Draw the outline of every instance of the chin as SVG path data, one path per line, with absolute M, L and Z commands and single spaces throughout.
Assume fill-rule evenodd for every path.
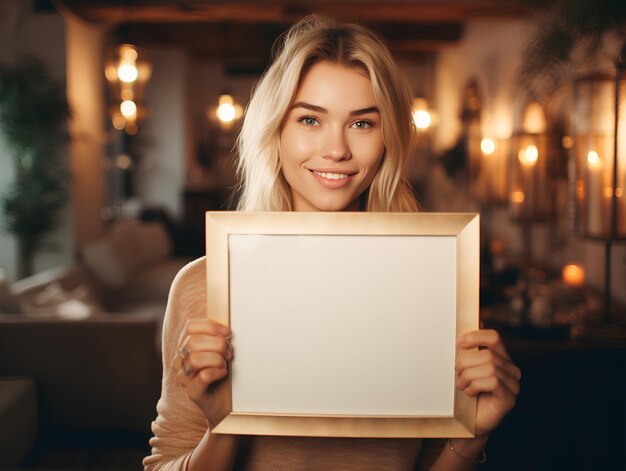
M 345 202 L 347 201 L 327 201 L 323 202 L 319 202 L 316 206 L 320 211 L 336 212 L 345 211 L 353 205 L 353 201 Z

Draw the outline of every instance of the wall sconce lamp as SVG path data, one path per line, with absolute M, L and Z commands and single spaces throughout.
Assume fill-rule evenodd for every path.
M 131 135 L 137 133 L 137 123 L 145 117 L 146 113 L 143 103 L 143 96 L 145 87 L 151 76 L 152 70 L 151 64 L 145 58 L 145 53 L 141 52 L 138 47 L 128 44 L 122 44 L 110 50 L 105 68 L 105 76 L 109 85 L 112 104 L 110 110 L 112 124 L 115 129 L 122 130 Z
M 575 168 L 574 191 L 576 232 L 585 238 L 603 241 L 605 245 L 604 322 L 610 322 L 612 318 L 611 307 L 611 253 L 612 243 L 626 240 L 626 198 L 624 191 L 626 183 L 626 66 L 621 60 L 617 65 L 613 74 L 596 75 L 579 78 L 575 83 L 575 96 L 573 121 L 574 129 L 574 144 L 572 156 Z
M 431 113 L 429 110 L 427 101 L 424 97 L 418 96 L 413 100 L 412 107 L 412 112 L 413 120 L 415 125 L 418 130 L 422 131 L 426 130 L 430 128 L 433 122 L 433 118 Z
M 416 139 L 416 144 L 417 148 L 424 149 L 430 147 L 430 135 L 429 131 L 432 127 L 435 119 L 433 113 L 429 108 L 427 100 L 423 96 L 419 95 L 414 98 L 412 104 L 411 111 L 414 125 L 417 130 Z
M 220 127 L 224 130 L 228 130 L 232 129 L 234 125 L 243 115 L 243 110 L 242 106 L 236 103 L 232 95 L 228 94 L 223 94 L 219 96 L 218 105 L 214 110 L 214 115 L 218 120 Z M 212 110 L 208 110 L 209 118 L 213 115 Z

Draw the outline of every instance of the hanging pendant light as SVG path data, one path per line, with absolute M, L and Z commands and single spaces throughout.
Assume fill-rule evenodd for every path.
M 146 54 L 136 46 L 128 44 L 123 44 L 112 48 L 109 52 L 105 68 L 105 76 L 109 85 L 112 104 L 110 110 L 113 127 L 119 130 L 124 130 L 129 134 L 135 134 L 137 130 L 137 124 L 145 117 L 146 113 L 144 102 L 144 93 L 146 85 L 151 76 L 152 66 L 145 58 Z

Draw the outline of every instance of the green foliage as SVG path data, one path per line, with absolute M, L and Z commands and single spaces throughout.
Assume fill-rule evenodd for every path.
M 57 225 L 60 214 L 67 200 L 68 175 L 66 162 L 65 145 L 68 141 L 67 122 L 70 114 L 63 85 L 51 75 L 42 61 L 33 57 L 23 57 L 14 65 L 0 65 L 0 128 L 15 160 L 18 177 L 1 199 L 1 228 L 19 238 L 21 256 L 27 259 L 21 261 L 27 268 L 31 263 L 33 254 L 44 246 L 46 235 Z
M 572 61 L 574 50 L 580 53 L 579 63 L 587 63 L 600 51 L 603 39 L 608 35 L 612 35 L 624 46 L 626 39 L 626 0 L 505 0 L 505 3 L 514 4 L 529 9 L 536 23 L 535 34 L 524 51 L 519 77 L 520 88 L 529 94 L 531 98 L 538 99 L 550 96 L 555 90 L 571 79 L 576 70 L 576 64 Z M 616 62 L 623 58 L 613 57 Z

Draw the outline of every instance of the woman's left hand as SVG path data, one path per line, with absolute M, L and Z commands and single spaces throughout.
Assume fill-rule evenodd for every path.
M 460 337 L 458 342 L 459 350 L 456 361 L 456 387 L 470 396 L 477 396 L 477 411 L 475 427 L 476 437 L 484 437 L 497 427 L 507 413 L 514 407 L 520 388 L 521 371 L 511 360 L 496 330 L 475 330 Z M 480 350 L 469 350 L 478 347 Z

